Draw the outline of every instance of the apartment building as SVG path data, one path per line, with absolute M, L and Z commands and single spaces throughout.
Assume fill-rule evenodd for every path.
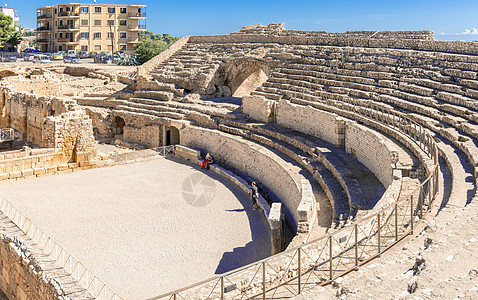
M 14 25 L 17 26 L 19 22 L 19 17 L 15 14 L 19 12 L 15 10 L 14 9 L 13 7 L 9 7 L 5 5 L 6 6 L 1 7 L 0 5 L 0 12 L 8 16 L 12 17 Z
M 134 51 L 134 45 L 139 42 L 139 32 L 146 30 L 146 5 L 91 4 L 81 3 L 65 3 L 52 6 L 44 6 L 37 9 L 37 41 L 41 51 L 47 51 L 51 52 L 71 50 L 92 52 L 109 51 L 113 52 L 120 51 L 124 51 L 130 53 Z

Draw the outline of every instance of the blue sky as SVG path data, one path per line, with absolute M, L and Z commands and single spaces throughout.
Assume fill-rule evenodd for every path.
M 97 3 L 108 3 L 127 4 L 138 3 L 147 5 L 147 29 L 156 33 L 168 33 L 175 36 L 196 35 L 225 34 L 239 30 L 244 26 L 260 23 L 264 25 L 273 22 L 285 22 L 286 29 L 309 30 L 325 30 L 329 32 L 343 32 L 349 30 L 420 30 L 427 29 L 435 32 L 436 39 L 461 40 L 478 40 L 478 0 L 437 0 L 433 1 L 427 0 L 385 0 L 359 1 L 345 0 L 285 1 L 281 0 L 269 1 L 252 1 L 248 0 L 236 1 L 184 1 L 180 0 L 140 1 L 132 1 L 116 0 L 106 1 L 98 0 Z M 20 23 L 25 27 L 36 27 L 36 7 L 68 2 L 52 1 L 15 0 L 1 3 L 13 7 L 19 11 Z M 78 1 L 84 3 L 94 3 L 90 1 Z

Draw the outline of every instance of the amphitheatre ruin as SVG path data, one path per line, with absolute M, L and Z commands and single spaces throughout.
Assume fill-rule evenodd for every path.
M 471 299 L 478 293 L 475 212 L 478 158 L 478 43 L 435 40 L 432 31 L 350 31 L 342 33 L 286 30 L 283 23 L 256 24 L 227 35 L 183 37 L 164 52 L 139 67 L 66 66 L 62 65 L 37 66 L 3 65 L 0 74 L 0 148 L 0 207 L 1 213 L 0 288 L 9 299 L 282 299 L 377 298 L 392 299 L 412 296 Z M 254 211 L 248 193 L 254 180 L 260 191 L 259 208 Z M 208 170 L 201 169 L 201 160 L 208 151 L 216 158 Z M 440 294 L 447 284 L 452 285 L 448 294 Z M 461 275 L 442 279 L 444 273 Z

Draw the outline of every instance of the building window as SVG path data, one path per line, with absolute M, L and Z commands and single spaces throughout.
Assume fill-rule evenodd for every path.
M 88 13 L 89 12 L 89 8 L 87 7 L 81 7 L 81 12 L 84 13 Z
M 127 12 L 127 8 L 125 7 L 121 7 L 120 10 L 120 14 L 126 14 Z
M 88 26 L 89 24 L 89 19 L 81 19 L 80 21 L 80 25 L 83 26 Z
M 100 52 L 102 48 L 101 45 L 94 45 L 94 49 L 96 52 Z
M 119 26 L 127 26 L 127 20 L 119 20 Z
M 126 51 L 126 44 L 120 44 L 119 47 L 119 51 Z
M 55 12 L 55 16 L 57 13 L 57 8 L 55 8 L 55 11 L 54 9 Z
M 59 22 L 59 26 L 63 26 L 63 20 L 60 20 Z
M 89 37 L 89 33 L 87 32 L 81 32 L 81 39 L 88 39 Z
M 114 32 L 108 32 L 107 35 L 107 39 L 109 40 L 113 40 L 114 38 Z
M 115 12 L 115 8 L 113 7 L 108 7 L 107 10 L 109 14 L 114 14 Z
M 94 35 L 94 39 L 101 39 L 101 32 L 95 32 Z
M 59 10 L 60 13 L 63 12 L 63 7 L 60 7 Z
M 94 7 L 94 13 L 101 14 L 102 12 L 102 7 Z
M 81 51 L 83 52 L 87 52 L 88 50 L 88 46 L 87 45 L 83 45 L 82 47 L 81 45 Z
M 58 21 L 55 21 L 55 28 L 58 24 Z
M 63 33 L 61 31 L 59 34 L 59 38 L 63 38 Z
M 55 33 L 54 37 L 55 35 L 55 39 L 57 39 L 57 33 Z
M 73 9 L 71 7 L 66 7 L 66 12 L 69 12 Z
M 102 26 L 102 20 L 100 19 L 95 19 L 94 22 L 94 26 Z
M 119 34 L 119 38 L 122 39 L 126 39 L 127 37 L 127 33 L 125 32 L 120 32 Z
M 107 20 L 107 26 L 114 26 L 115 24 L 115 20 L 113 19 L 111 20 Z

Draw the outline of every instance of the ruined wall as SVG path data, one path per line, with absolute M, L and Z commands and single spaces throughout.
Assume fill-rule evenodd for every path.
M 264 35 L 246 34 L 233 35 L 197 36 L 191 36 L 188 43 L 274 43 L 290 45 L 322 45 L 346 47 L 384 48 L 391 48 L 445 52 L 465 54 L 478 54 L 478 43 L 473 42 L 455 41 L 440 41 L 430 40 L 408 39 L 374 39 L 358 38 L 336 37 L 314 37 L 292 36 Z
M 188 126 L 181 130 L 181 145 L 208 151 L 214 155 L 216 161 L 224 165 L 230 166 L 255 178 L 275 193 L 286 207 L 286 211 L 290 224 L 296 227 L 299 222 L 299 215 L 297 209 L 302 198 L 300 181 L 296 181 L 292 176 L 293 172 L 289 172 L 287 165 L 282 159 L 273 152 L 259 145 L 236 136 L 213 130 L 192 126 Z
M 393 179 L 392 157 L 394 154 L 398 158 L 397 152 L 389 148 L 383 139 L 377 133 L 370 129 L 353 121 L 347 121 L 346 128 L 346 133 L 345 146 L 346 152 L 354 156 L 368 168 L 379 180 L 386 188 L 392 183 Z
M 347 31 L 343 33 L 331 33 L 324 31 L 314 31 L 292 30 L 285 30 L 284 23 L 271 23 L 266 26 L 259 24 L 252 25 L 243 27 L 240 31 L 232 34 L 264 34 L 286 36 L 322 37 L 337 37 L 348 38 L 352 37 L 361 38 L 386 39 L 415 39 L 434 40 L 434 33 L 428 30 L 416 31 Z
M 147 125 L 138 127 L 126 126 L 124 127 L 123 138 L 126 141 L 142 145 L 148 147 L 157 147 L 162 144 L 161 135 L 161 131 L 162 125 L 157 125 L 151 124 L 153 125 Z
M 32 75 L 28 78 L 21 76 L 9 77 L 5 79 L 8 82 L 13 86 L 15 90 L 20 91 L 28 92 L 41 95 L 48 96 L 62 96 L 63 94 L 61 82 L 64 77 L 62 74 L 45 74 L 41 75 Z
M 54 285 L 53 282 L 43 275 L 40 268 L 34 259 L 31 257 L 33 249 L 27 248 L 27 246 L 17 239 L 13 239 L 0 233 L 0 287 L 5 294 L 9 299 L 28 300 L 51 300 L 60 298 L 60 293 L 57 289 L 58 285 Z
M 286 100 L 281 100 L 276 104 L 275 113 L 275 117 L 277 124 L 281 125 L 281 126 L 305 133 L 322 139 L 335 145 L 339 146 L 344 137 L 343 133 L 339 131 L 341 118 L 334 114 L 316 109 L 312 107 L 293 104 Z
M 42 140 L 42 146 L 47 147 L 55 148 L 55 150 L 61 153 L 67 162 L 81 162 L 90 161 L 96 154 L 96 149 L 94 144 L 94 140 L 92 122 L 83 110 L 77 110 L 63 113 L 57 116 L 50 116 L 46 118 L 42 130 L 43 135 Z

